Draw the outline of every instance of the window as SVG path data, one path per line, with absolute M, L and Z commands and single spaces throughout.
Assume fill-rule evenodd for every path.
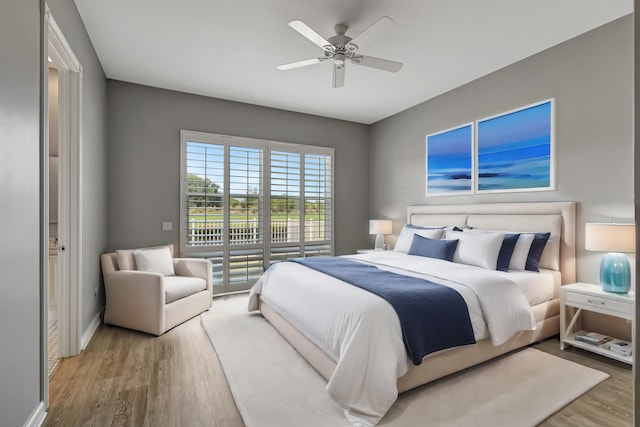
M 333 149 L 210 134 L 182 130 L 181 135 L 181 251 L 184 256 L 194 256 L 206 258 L 212 262 L 214 274 L 214 294 L 248 289 L 271 263 L 296 257 L 333 254 Z
M 270 236 L 271 242 L 271 262 L 278 261 L 300 256 L 300 248 L 301 236 L 300 231 L 304 226 L 300 209 L 300 193 L 301 153 L 278 151 L 272 151 L 270 161 L 270 212 L 271 216 L 270 225 L 271 232 Z

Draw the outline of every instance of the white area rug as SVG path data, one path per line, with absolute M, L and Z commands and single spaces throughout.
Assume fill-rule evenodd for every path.
M 402 394 L 390 410 L 378 425 L 391 427 L 420 426 L 438 427 L 465 426 L 534 426 L 542 421 L 608 377 L 605 373 L 529 348 Z M 340 408 L 325 391 L 326 382 L 257 312 L 251 313 L 246 312 L 247 297 L 243 295 L 214 300 L 212 309 L 202 315 L 202 322 L 217 353 L 240 413 L 247 427 L 350 427 Z

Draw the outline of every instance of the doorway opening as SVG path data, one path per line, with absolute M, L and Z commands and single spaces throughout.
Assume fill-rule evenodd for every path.
M 43 64 L 43 150 L 42 175 L 43 197 L 43 222 L 42 251 L 44 276 L 43 280 L 41 312 L 41 390 L 45 407 L 49 404 L 49 377 L 59 359 L 79 354 L 81 350 L 81 289 L 80 284 L 82 259 L 81 234 L 81 130 L 82 68 L 45 2 L 43 29 L 43 59 L 48 59 L 47 64 Z
M 64 217 L 64 205 L 59 203 L 58 197 L 60 180 L 58 139 L 59 123 L 59 98 L 58 93 L 59 89 L 58 72 L 57 66 L 49 56 L 48 58 L 48 89 L 47 87 L 49 153 L 48 157 L 49 173 L 49 211 L 48 256 L 49 278 L 47 305 L 48 309 L 47 339 L 48 347 L 48 376 L 52 374 L 59 361 L 59 346 L 58 333 L 59 325 L 58 306 L 59 271 L 61 270 L 58 261 L 59 242 L 58 219 Z

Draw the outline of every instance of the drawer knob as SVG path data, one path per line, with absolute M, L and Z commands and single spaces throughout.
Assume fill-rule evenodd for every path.
M 594 301 L 590 299 L 587 299 L 588 302 L 592 304 L 596 304 L 605 305 L 605 302 L 603 301 Z

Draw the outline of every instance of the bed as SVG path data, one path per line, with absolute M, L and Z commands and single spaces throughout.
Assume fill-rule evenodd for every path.
M 438 205 L 408 206 L 406 224 L 422 227 L 458 227 L 475 231 L 496 230 L 507 232 L 550 233 L 539 261 L 540 272 L 491 272 L 479 267 L 436 260 L 422 260 L 418 263 L 415 256 L 389 251 L 350 256 L 351 260 L 371 265 L 390 272 L 428 278 L 448 286 L 476 287 L 495 286 L 494 295 L 514 293 L 521 306 L 526 299 L 526 314 L 519 308 L 518 318 L 506 321 L 507 330 L 497 328 L 491 318 L 502 318 L 501 307 L 486 305 L 495 298 L 474 296 L 472 292 L 459 290 L 467 302 L 477 343 L 434 352 L 426 356 L 419 365 L 412 363 L 402 342 L 402 333 L 394 310 L 380 298 L 299 264 L 287 263 L 272 266 L 252 289 L 250 309 L 257 309 L 328 382 L 327 391 L 344 409 L 345 415 L 355 426 L 373 426 L 381 419 L 400 393 L 559 333 L 559 286 L 575 282 L 575 202 L 543 202 L 458 205 Z M 362 321 L 358 310 L 368 310 L 374 303 L 378 306 L 372 320 Z M 508 330 L 508 323 L 523 323 L 513 330 Z M 505 312 L 515 311 L 506 307 Z

